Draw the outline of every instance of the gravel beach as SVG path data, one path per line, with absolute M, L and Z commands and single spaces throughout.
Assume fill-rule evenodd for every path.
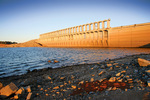
M 21 87 L 24 88 L 24 92 L 20 93 L 22 94 L 17 95 L 19 100 L 24 100 L 27 98 L 28 92 L 32 93 L 30 100 L 35 100 L 77 100 L 81 99 L 86 100 L 149 100 L 150 98 L 150 86 L 148 86 L 148 84 L 150 80 L 150 65 L 145 67 L 140 66 L 137 59 L 140 58 L 150 60 L 150 54 L 139 54 L 141 55 L 136 55 L 128 56 L 121 58 L 114 59 L 92 64 L 85 64 L 70 66 L 63 67 L 54 69 L 50 68 L 43 69 L 39 70 L 34 70 L 23 75 L 0 78 L 0 82 L 5 86 L 12 82 L 20 89 Z M 14 99 L 15 99 L 16 94 L 12 94 L 12 95 L 6 98 L 0 98 L 5 100 Z M 31 87 L 31 91 L 26 91 L 27 87 Z

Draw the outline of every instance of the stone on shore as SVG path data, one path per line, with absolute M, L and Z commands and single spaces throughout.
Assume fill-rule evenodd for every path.
M 107 64 L 107 67 L 111 67 L 113 65 L 111 64 Z
M 83 84 L 84 82 L 85 81 L 80 81 L 79 84 Z
M 99 76 L 104 73 L 104 71 L 102 71 L 98 74 Z
M 76 86 L 72 85 L 71 87 L 74 89 L 76 89 Z
M 111 77 L 109 80 L 109 82 L 115 82 L 116 81 L 116 77 Z
M 26 100 L 30 100 L 32 93 L 33 92 L 29 92 L 27 96 Z
M 116 76 L 120 76 L 121 74 L 122 73 L 117 73 Z
M 148 86 L 150 87 L 150 81 L 147 81 Z
M 94 80 L 94 78 L 90 78 L 92 79 L 89 81 L 93 82 Z
M 49 80 L 51 80 L 51 77 L 48 75 L 45 74 L 43 75 L 44 79 Z
M 57 86 L 52 89 L 59 89 L 59 86 Z
M 144 59 L 138 58 L 138 61 L 139 65 L 144 67 L 150 65 L 150 61 Z
M 0 81 L 0 90 L 3 86 L 3 85 Z
M 17 93 L 14 97 L 14 99 L 18 99 L 19 98 Z
M 29 86 L 26 88 L 27 92 L 31 92 L 31 87 Z
M 144 71 L 148 74 L 150 74 L 150 70 L 148 70 Z
M 18 88 L 15 84 L 11 82 L 10 84 L 4 87 L 0 90 L 0 95 L 6 97 L 7 97 L 14 93 L 18 90 Z
M 24 93 L 24 88 L 22 87 L 14 94 L 22 94 L 23 91 Z

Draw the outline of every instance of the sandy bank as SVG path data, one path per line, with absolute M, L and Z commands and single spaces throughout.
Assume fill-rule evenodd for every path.
M 102 100 L 106 99 L 107 100 L 142 100 L 143 98 L 147 98 L 149 97 L 145 94 L 149 92 L 150 88 L 150 87 L 148 87 L 147 81 L 149 80 L 150 74 L 146 72 L 149 68 L 150 66 L 144 67 L 139 66 L 137 59 L 138 58 L 150 59 L 150 54 L 140 54 L 142 55 L 127 56 L 127 57 L 110 60 L 98 63 L 92 64 L 86 64 L 71 66 L 61 68 L 53 69 L 49 68 L 40 70 L 35 70 L 26 74 L 18 76 L 14 76 L 3 78 L 0 79 L 0 82 L 5 86 L 11 82 L 15 83 L 18 87 L 18 88 L 23 87 L 30 86 L 31 88 L 32 94 L 31 99 L 34 100 L 54 100 L 52 99 L 71 100 L 69 99 L 77 100 L 82 99 L 87 100 L 91 99 L 91 100 L 95 99 Z M 87 90 L 84 90 L 79 93 L 75 93 L 75 91 L 79 90 L 83 84 L 90 82 L 91 82 L 95 83 L 97 79 L 97 81 L 109 80 L 113 77 L 117 78 L 113 82 L 116 83 L 120 80 L 128 85 L 129 86 L 123 89 L 118 87 L 119 88 L 113 87 L 108 87 L 108 86 L 101 91 L 95 90 L 97 91 L 91 91 L 87 92 Z M 26 97 L 28 93 L 26 91 L 25 93 L 20 95 L 19 100 L 24 100 Z M 74 93 L 76 94 L 72 95 L 70 95 Z M 117 74 L 120 73 L 119 75 Z
M 31 40 L 23 43 L 14 44 L 4 45 L 0 45 L 0 47 L 45 47 L 43 45 L 37 42 L 36 43 L 36 38 L 35 40 Z

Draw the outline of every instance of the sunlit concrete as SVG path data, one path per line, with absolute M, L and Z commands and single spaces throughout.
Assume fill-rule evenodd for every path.
M 45 33 L 40 35 L 40 37 L 38 40 L 38 42 L 47 46 L 52 47 L 138 47 L 146 45 L 150 43 L 150 38 L 149 40 L 150 34 L 150 23 L 138 24 L 131 25 L 127 26 L 123 26 L 111 28 L 110 25 L 110 19 L 106 20 L 90 23 L 72 27 L 64 29 L 58 30 L 51 32 Z

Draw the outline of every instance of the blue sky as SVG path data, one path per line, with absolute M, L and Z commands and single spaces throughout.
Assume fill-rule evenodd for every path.
M 135 24 L 142 23 L 150 22 L 150 0 L 0 0 L 0 41 L 8 41 L 25 42 L 32 39 L 38 39 L 40 34 L 70 27 L 84 24 L 96 21 L 103 20 L 110 18 L 111 20 L 111 27 L 112 27 Z

